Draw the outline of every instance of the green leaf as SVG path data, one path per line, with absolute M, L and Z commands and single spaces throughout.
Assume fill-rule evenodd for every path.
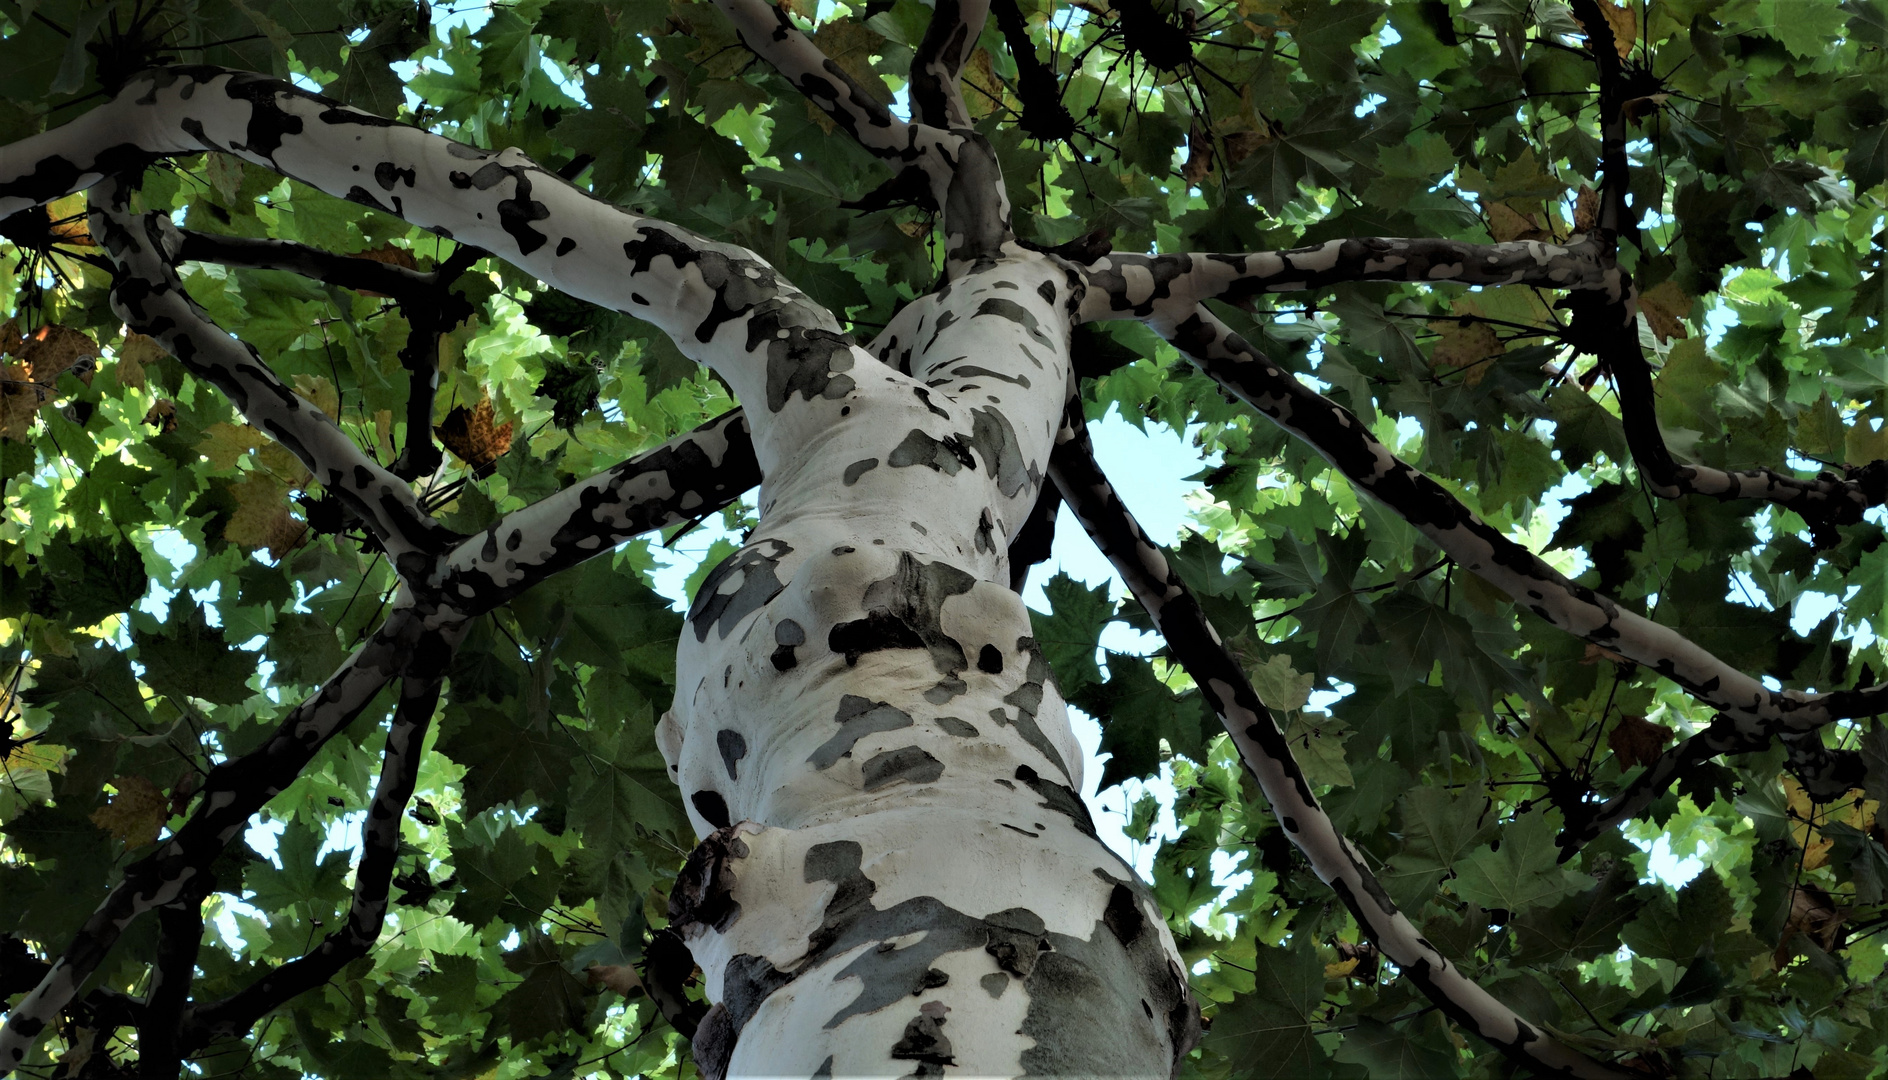
M 566 971 L 557 947 L 548 937 L 533 935 L 524 945 L 503 955 L 506 968 L 525 977 L 508 991 L 495 1008 L 506 1018 L 507 1028 L 515 1043 L 524 1043 L 574 1029 L 584 1018 L 587 1008 L 584 997 L 588 989 Z
M 1398 801 L 1401 817 L 1401 845 L 1380 878 L 1400 908 L 1414 911 L 1444 878 L 1454 873 L 1459 860 L 1478 843 L 1491 827 L 1482 819 L 1485 811 L 1479 789 L 1471 788 L 1459 794 L 1433 787 L 1414 787 Z
M 1204 1042 L 1205 1047 L 1227 1059 L 1239 1075 L 1259 1080 L 1312 1078 L 1332 1076 L 1331 1060 L 1314 1035 L 1321 1026 L 1325 993 L 1324 963 L 1303 937 L 1295 934 L 1290 946 L 1260 950 L 1255 959 L 1255 988 L 1221 1007 Z
M 1032 627 L 1037 642 L 1051 666 L 1064 697 L 1068 698 L 1103 681 L 1095 659 L 1102 630 L 1114 616 L 1115 603 L 1109 596 L 1107 584 L 1088 589 L 1063 573 L 1058 573 L 1042 586 L 1052 606 L 1052 614 L 1030 611 Z
M 1459 897 L 1493 911 L 1524 912 L 1541 905 L 1552 904 L 1568 894 L 1590 887 L 1593 879 L 1559 865 L 1559 850 L 1554 841 L 1558 833 L 1542 811 L 1533 811 L 1505 825 L 1494 840 L 1460 860 L 1451 888 Z
M 129 611 L 146 591 L 149 582 L 142 557 L 129 544 L 104 538 L 77 535 L 67 532 L 50 537 L 45 553 L 40 557 L 40 568 L 51 594 L 47 611 L 57 612 L 73 626 L 87 626 L 109 615 Z
M 201 609 L 185 592 L 173 597 L 160 633 L 135 631 L 132 636 L 137 648 L 136 661 L 144 667 L 143 680 L 159 693 L 200 699 L 217 704 L 238 704 L 248 699 L 252 692 L 246 682 L 257 670 L 256 654 L 231 650 L 220 630 L 207 626 Z

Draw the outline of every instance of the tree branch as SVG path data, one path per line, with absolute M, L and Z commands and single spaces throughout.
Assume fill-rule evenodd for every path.
M 1084 321 L 1126 318 L 1184 321 L 1203 300 L 1216 299 L 1239 305 L 1261 294 L 1315 290 L 1339 283 L 1366 281 L 1445 282 L 1480 285 L 1526 284 L 1559 289 L 1609 289 L 1613 285 L 1601 260 L 1601 242 L 1587 237 L 1565 246 L 1526 240 L 1493 244 L 1471 244 L 1448 240 L 1373 237 L 1339 240 L 1286 251 L 1245 254 L 1178 254 L 1149 256 L 1115 251 L 1087 266 L 1088 291 L 1079 317 Z
M 111 292 L 112 307 L 132 329 L 151 335 L 198 377 L 217 386 L 251 424 L 283 445 L 373 530 L 402 576 L 414 576 L 430 564 L 429 556 L 455 536 L 428 516 L 408 483 L 376 464 L 324 413 L 284 385 L 254 349 L 225 333 L 184 290 L 174 265 L 182 242 L 164 214 L 130 215 L 128 208 L 131 185 L 113 178 L 94 190 L 90 223 L 94 237 L 119 266 Z
M 197 810 L 186 824 L 154 853 L 133 864 L 31 991 L 12 1007 L 0 1032 L 0 1069 L 13 1069 L 105 957 L 130 922 L 147 911 L 179 902 L 260 807 L 294 780 L 321 747 L 365 709 L 384 686 L 410 663 L 423 664 L 446 648 L 445 636 L 458 628 L 428 629 L 423 612 L 404 599 L 373 637 L 360 648 L 317 691 L 290 713 L 263 745 L 241 757 L 218 764 L 205 780 Z
M 398 357 L 409 374 L 406 438 L 399 457 L 389 470 L 404 481 L 432 473 L 443 460 L 430 432 L 437 383 L 437 344 L 439 336 L 474 314 L 470 304 L 451 290 L 454 283 L 484 253 L 469 245 L 458 245 L 444 263 L 428 273 L 367 258 L 332 253 L 290 241 L 219 236 L 182 229 L 179 261 L 206 261 L 228 266 L 285 271 L 348 289 L 385 295 L 395 300 L 409 324 L 409 335 Z
M 196 885 L 179 902 L 158 909 L 159 937 L 157 960 L 144 1014 L 138 1026 L 138 1075 L 145 1080 L 176 1080 L 185 1052 L 179 1041 L 179 1023 L 187 1003 L 203 932 L 201 903 L 211 884 L 207 872 L 195 879 Z
M 982 261 L 997 258 L 1014 244 L 1007 193 L 993 149 L 984 137 L 969 127 L 949 128 L 900 120 L 815 46 L 793 23 L 784 9 L 759 0 L 715 0 L 717 6 L 733 23 L 742 43 L 786 77 L 806 98 L 852 135 L 864 149 L 902 171 L 914 166 L 923 172 L 936 204 L 943 208 L 946 239 L 946 277 L 956 277 Z M 988 5 L 988 0 L 959 0 L 958 17 L 966 23 Z M 941 56 L 956 33 L 947 31 L 937 47 Z
M 0 162 L 0 217 L 96 183 L 106 174 L 143 164 L 150 156 L 221 151 L 493 253 L 565 293 L 644 319 L 670 335 L 684 354 L 713 367 L 751 408 L 765 401 L 775 413 L 796 393 L 814 396 L 856 361 L 831 314 L 782 279 L 767 262 L 745 248 L 712 242 L 678 226 L 639 216 L 597 199 L 514 150 L 486 151 L 365 113 L 273 78 L 206 67 L 154 69 L 137 76 L 113 99 L 65 125 L 11 144 Z
M 1618 1077 L 1626 1075 L 1571 1049 L 1525 1021 L 1470 980 L 1434 948 L 1399 911 L 1356 849 L 1338 832 L 1317 801 L 1282 732 L 1178 574 L 1172 570 L 1159 546 L 1150 542 L 1096 464 L 1079 401 L 1072 401 L 1050 462 L 1050 476 L 1087 531 L 1146 610 L 1172 652 L 1220 718 L 1243 761 L 1260 786 L 1287 836 L 1353 914 L 1362 930 L 1444 1012 L 1519 1063 L 1544 1073 L 1585 1077 Z
M 1616 302 L 1597 294 L 1574 294 L 1574 341 L 1581 350 L 1595 355 L 1604 369 L 1612 374 L 1620 405 L 1622 424 L 1632 457 L 1653 494 L 1669 500 L 1700 494 L 1721 500 L 1748 499 L 1767 501 L 1798 513 L 1809 525 L 1820 548 L 1836 544 L 1835 526 L 1858 523 L 1867 509 L 1888 502 L 1888 462 L 1879 460 L 1847 470 L 1846 478 L 1827 473 L 1809 481 L 1767 468 L 1728 470 L 1678 463 L 1668 449 L 1657 421 L 1653 375 L 1638 335 L 1638 287 L 1625 277 L 1627 289 Z
M 991 8 L 991 0 L 937 0 L 935 10 L 912 61 L 909 80 L 911 100 L 916 118 L 926 125 L 942 128 L 968 128 L 972 123 L 960 84 L 962 69 L 977 46 L 977 41 Z
M 1814 730 L 1837 719 L 1881 712 L 1888 698 L 1888 685 L 1819 694 L 1768 690 L 1755 678 L 1729 666 L 1675 631 L 1622 608 L 1609 599 L 1571 581 L 1482 520 L 1434 480 L 1395 457 L 1352 413 L 1308 388 L 1201 307 L 1179 324 L 1156 319 L 1148 321 L 1219 384 L 1313 447 L 1356 486 L 1378 499 L 1458 562 L 1552 625 L 1639 662 L 1681 685 L 1700 700 L 1766 737 Z
M 761 482 L 761 473 L 745 413 L 738 408 L 592 477 L 503 517 L 481 533 L 462 542 L 444 557 L 437 578 L 436 593 L 464 619 L 484 613 L 547 578 L 641 533 L 718 511 Z
M 391 880 L 399 853 L 401 821 L 416 784 L 425 736 L 438 702 L 446 664 L 452 655 L 450 647 L 428 661 L 432 669 L 403 677 L 398 704 L 389 730 L 379 782 L 362 827 L 363 854 L 357 868 L 352 902 L 345 924 L 308 954 L 281 965 L 248 987 L 220 1001 L 192 1009 L 183 1021 L 180 1043 L 191 1052 L 216 1039 L 240 1035 L 268 1013 L 300 994 L 325 984 L 347 964 L 367 953 L 378 940 L 386 915 Z

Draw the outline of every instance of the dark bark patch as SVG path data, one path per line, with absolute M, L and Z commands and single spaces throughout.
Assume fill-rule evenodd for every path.
M 891 468 L 923 466 L 948 475 L 954 475 L 964 468 L 976 468 L 976 461 L 964 440 L 954 434 L 938 439 L 919 429 L 913 429 L 893 450 L 886 461 Z
M 998 488 L 1006 498 L 1015 497 L 1026 484 L 1034 485 L 1040 482 L 1041 474 L 1039 469 L 1025 461 L 1013 427 L 1005 415 L 995 408 L 977 408 L 972 411 L 973 429 L 969 444 L 976 451 L 995 480 Z
M 775 574 L 780 560 L 794 549 L 780 540 L 768 539 L 751 545 L 726 559 L 712 570 L 702 584 L 688 616 L 700 642 L 704 642 L 711 628 L 717 628 L 722 639 L 747 615 L 768 603 L 786 587 Z M 738 572 L 741 576 L 739 583 L 732 591 L 723 592 L 723 585 Z
M 1002 970 L 1026 980 L 1033 971 L 1041 953 L 1050 948 L 1045 936 L 1046 927 L 1040 916 L 1026 908 L 1012 908 L 989 915 L 984 921 L 988 934 L 985 951 L 991 955 Z
M 978 984 L 993 998 L 1000 998 L 1007 988 L 1010 982 L 1010 977 L 1002 972 L 992 972 L 981 977 Z
M 899 782 L 907 782 L 918 785 L 934 782 L 941 777 L 944 767 L 942 762 L 920 747 L 908 746 L 880 753 L 868 760 L 861 769 L 864 789 L 870 793 Z
M 1139 938 L 1145 927 L 1146 919 L 1139 907 L 1132 890 L 1118 882 L 1114 887 L 1103 915 L 1103 922 L 1123 945 L 1131 945 Z
M 412 168 L 401 169 L 390 161 L 383 161 L 376 164 L 374 172 L 375 180 L 384 191 L 392 191 L 396 184 L 403 181 L 410 189 L 416 182 L 416 171 Z
M 1033 791 L 1042 801 L 1041 806 L 1069 817 L 1080 831 L 1091 837 L 1096 836 L 1093 824 L 1085 803 L 1073 789 L 1043 778 L 1033 769 L 1026 765 L 1019 765 L 1015 772 L 1015 778 Z
M 892 1059 L 917 1061 L 919 1065 L 911 1075 L 917 1077 L 944 1077 L 943 1067 L 955 1064 L 950 1040 L 942 1034 L 941 1028 L 947 1022 L 945 1014 L 949 1010 L 939 1002 L 931 1002 L 921 1006 L 919 1015 L 909 1022 L 901 1038 L 890 1051 Z
M 704 1016 L 692 1039 L 692 1056 L 704 1080 L 724 1080 L 734 1051 L 738 1031 L 725 1004 L 717 1003 Z
M 812 753 L 806 760 L 820 770 L 828 769 L 842 758 L 850 756 L 857 742 L 868 735 L 912 726 L 913 720 L 909 714 L 887 703 L 874 701 L 854 695 L 845 695 L 834 717 L 841 730 Z
M 955 716 L 941 716 L 936 718 L 936 724 L 949 735 L 962 738 L 976 738 L 979 734 L 978 729 L 973 725 Z
M 1002 654 L 994 645 L 986 644 L 980 649 L 977 665 L 979 670 L 988 674 L 999 674 L 1003 671 L 1004 665 Z
M 717 731 L 717 747 L 730 780 L 738 780 L 737 769 L 738 762 L 746 756 L 748 747 L 744 736 L 739 732 L 729 728 L 722 728 Z
M 1067 764 L 1039 726 L 1036 716 L 1042 702 L 1045 684 L 1049 676 L 1049 665 L 1032 637 L 1025 636 L 1018 639 L 1017 649 L 1030 657 L 1024 682 L 1003 698 L 1004 703 L 1016 708 L 1017 714 L 1012 718 L 1005 709 L 991 709 L 989 717 L 1000 726 L 1014 725 L 1025 740 L 1057 768 L 1066 779 L 1070 774 Z
M 727 828 L 732 824 L 729 811 L 724 798 L 720 793 L 710 790 L 702 790 L 691 794 L 691 803 L 702 818 L 717 829 Z
M 866 653 L 889 649 L 927 648 L 939 673 L 953 678 L 968 665 L 962 646 L 942 631 L 941 608 L 950 597 L 970 592 L 977 580 L 963 570 L 942 562 L 922 563 L 909 553 L 901 553 L 895 574 L 868 585 L 861 603 L 867 613 L 864 619 L 835 624 L 829 634 L 829 647 L 853 664 Z
M 671 924 L 679 932 L 691 923 L 700 923 L 720 931 L 732 924 L 739 914 L 740 906 L 732 897 L 735 879 L 730 863 L 748 855 L 747 844 L 724 826 L 711 834 L 691 851 L 670 893 L 669 916 Z
M 969 686 L 960 678 L 945 678 L 924 692 L 924 697 L 927 702 L 936 705 L 942 705 L 967 692 Z
M 949 974 L 937 968 L 931 968 L 925 972 L 921 985 L 921 989 L 933 989 L 945 986 L 949 983 Z M 914 991 L 912 996 L 917 996 L 922 991 Z
M 879 465 L 879 459 L 875 457 L 869 457 L 854 462 L 846 467 L 842 475 L 843 485 L 852 486 L 862 476 Z
M 776 625 L 775 634 L 777 646 L 770 659 L 776 670 L 784 672 L 797 666 L 796 648 L 805 643 L 806 637 L 804 629 L 795 620 L 785 619 Z

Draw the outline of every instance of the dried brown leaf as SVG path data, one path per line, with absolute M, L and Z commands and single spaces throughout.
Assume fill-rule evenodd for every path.
M 1586 233 L 1597 227 L 1600 202 L 1598 192 L 1589 186 L 1582 184 L 1576 200 L 1573 229 L 1575 233 Z
M 485 396 L 472 408 L 456 406 L 435 430 L 442 443 L 476 472 L 488 469 L 510 448 L 513 431 L 512 423 L 496 424 L 494 408 L 490 396 Z
M 1608 736 L 1608 743 L 1623 769 L 1651 763 L 1658 758 L 1667 743 L 1674 739 L 1674 732 L 1664 726 L 1652 723 L 1639 716 L 1626 713 Z
M 592 985 L 602 986 L 626 998 L 634 998 L 645 993 L 644 985 L 637 970 L 631 965 L 608 965 L 594 964 L 585 969 Z

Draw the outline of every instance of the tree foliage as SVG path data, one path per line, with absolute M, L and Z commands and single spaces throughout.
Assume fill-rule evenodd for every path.
M 1533 286 L 1353 281 L 1252 296 L 1215 312 L 1505 533 L 1561 570 L 1775 688 L 1829 693 L 1878 683 L 1888 590 L 1888 342 L 1883 341 L 1888 13 L 1878 0 L 1281 0 L 997 4 L 964 76 L 971 115 L 1002 163 L 1019 236 L 1044 248 L 1253 252 L 1362 236 L 1554 241 L 1611 228 L 1640 295 L 1625 354 L 1568 295 Z M 1875 719 L 1843 718 L 1802 736 L 1689 762 L 1622 827 L 1581 835 L 1581 821 L 1716 718 L 1677 682 L 1523 611 L 1136 323 L 1100 323 L 1079 338 L 1083 409 L 1189 432 L 1204 456 L 1193 531 L 1170 558 L 1272 709 L 1331 816 L 1427 938 L 1499 999 L 1591 1053 L 1647 1076 L 1876 1076 L 1888 1058 L 1878 1014 L 1888 882 L 1888 735 Z M 185 824 L 206 771 L 253 748 L 373 632 L 396 579 L 386 557 L 298 461 L 107 307 L 108 276 L 74 197 L 4 221 L 0 405 L 0 613 L 7 725 L 0 827 L 0 988 L 27 991 L 129 864 Z M 373 951 L 248 1029 L 188 1047 L 204 1075 L 298 1077 L 687 1075 L 688 1047 L 656 999 L 701 996 L 661 939 L 669 891 L 693 838 L 654 741 L 682 619 L 649 584 L 658 537 L 587 562 L 473 623 L 448 672 L 397 844 L 392 913 Z M 180 60 L 265 72 L 485 148 L 514 147 L 602 198 L 754 250 L 867 339 L 939 273 L 934 217 L 737 39 L 712 4 L 665 0 L 519 0 L 464 17 L 406 0 L 0 0 L 0 146 L 69 119 L 142 65 Z M 189 292 L 383 465 L 406 460 L 440 523 L 466 534 L 732 407 L 724 388 L 649 326 L 561 295 L 495 259 L 219 153 L 154 170 L 138 197 L 196 236 L 286 239 L 352 258 L 347 280 L 189 262 Z M 1154 845 L 1153 882 L 1212 1024 L 1191 1076 L 1495 1075 L 1501 1056 L 1461 1034 L 1374 948 L 1293 848 L 1172 655 L 1099 657 L 1107 624 L 1148 625 L 1139 610 L 1057 577 L 1037 632 L 1067 698 L 1102 721 L 1106 784 L 1130 783 L 1129 838 Z M 295 776 L 213 866 L 192 999 L 216 1003 L 305 952 L 347 917 L 355 849 L 397 708 L 389 692 Z M 30 1071 L 118 1076 L 166 959 L 149 918 L 127 932 Z M 846 73 L 900 108 L 932 8 L 915 0 L 780 5 Z M 1852 482 L 1870 508 L 1844 516 L 1686 491 L 1671 470 L 1696 466 Z M 409 413 L 413 342 L 438 351 L 432 411 Z M 1703 864 L 1679 889 L 1648 868 L 1666 851 Z M 1172 780 L 1171 828 L 1141 780 Z M 1605 115 L 1625 126 L 1622 152 L 1609 155 Z

